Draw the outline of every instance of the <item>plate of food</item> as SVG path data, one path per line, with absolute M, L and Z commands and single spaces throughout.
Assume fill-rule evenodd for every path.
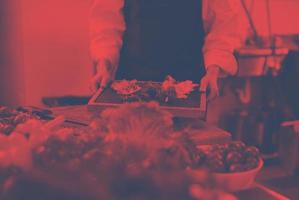
M 199 90 L 199 85 L 189 80 L 183 81 L 177 81 L 169 75 L 163 82 L 128 80 L 117 80 L 110 84 L 110 86 L 104 90 L 100 89 L 93 95 L 88 104 L 88 109 L 91 111 L 97 111 L 102 110 L 108 107 L 116 107 L 122 104 L 136 102 L 158 102 L 162 109 L 167 110 L 175 116 L 182 117 L 193 117 L 205 119 L 206 113 L 206 93 Z

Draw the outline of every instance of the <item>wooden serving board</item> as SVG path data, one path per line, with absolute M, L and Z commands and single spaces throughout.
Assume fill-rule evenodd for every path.
M 184 99 L 176 99 L 171 101 L 170 103 L 162 102 L 159 103 L 162 109 L 166 110 L 173 114 L 174 117 L 179 117 L 198 118 L 204 120 L 206 119 L 207 105 L 206 96 L 206 92 L 200 92 L 197 87 L 193 92 L 188 95 L 188 98 Z M 100 111 L 106 108 L 116 107 L 126 102 L 123 101 L 120 95 L 116 93 L 113 89 L 109 88 L 102 91 L 100 89 L 93 95 L 88 104 L 88 111 Z M 147 82 L 138 82 L 138 84 L 144 84 Z M 157 82 L 154 84 L 162 84 Z

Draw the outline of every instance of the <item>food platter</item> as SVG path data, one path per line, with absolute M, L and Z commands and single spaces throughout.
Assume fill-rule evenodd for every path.
M 160 95 L 156 95 L 156 93 L 159 93 L 159 88 L 163 88 L 164 82 L 160 82 L 134 81 L 135 85 L 137 86 L 133 89 L 137 91 L 133 98 L 125 99 L 124 96 L 111 87 L 106 88 L 104 90 L 100 88 L 93 96 L 90 100 L 88 104 L 88 111 L 100 111 L 106 108 L 111 107 L 117 107 L 122 104 L 130 102 L 144 102 L 155 101 L 159 103 L 162 109 L 168 111 L 175 117 L 186 117 L 204 119 L 206 118 L 207 105 L 206 98 L 206 93 L 199 90 L 199 85 L 194 84 L 194 89 L 183 98 L 172 98 L 168 101 L 168 97 L 164 94 Z M 160 96 L 156 98 L 148 98 L 153 92 L 155 96 Z M 118 83 L 124 80 L 118 80 L 113 83 Z M 125 97 L 131 97 L 129 94 Z M 143 96 L 140 98 L 137 96 Z

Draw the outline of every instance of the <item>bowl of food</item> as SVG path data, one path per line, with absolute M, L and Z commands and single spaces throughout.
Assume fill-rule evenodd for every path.
M 261 159 L 259 149 L 253 146 L 247 146 L 241 142 L 231 142 L 226 144 L 220 145 L 214 145 L 199 147 L 199 157 L 196 168 L 204 168 L 210 172 L 217 186 L 222 188 L 228 191 L 237 191 L 245 189 L 249 187 L 253 184 L 258 173 L 263 167 L 263 160 Z
M 234 191 L 238 191 L 246 189 L 252 186 L 254 182 L 257 175 L 262 168 L 263 166 L 263 161 L 260 159 L 257 167 L 250 170 L 238 172 L 222 173 L 212 173 L 212 175 L 217 185 L 226 190 L 229 191 L 233 192 Z

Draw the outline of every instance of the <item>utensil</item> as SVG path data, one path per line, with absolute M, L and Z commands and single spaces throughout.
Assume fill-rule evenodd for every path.
M 51 110 L 47 109 L 40 108 L 32 106 L 27 106 L 29 107 L 21 107 L 17 108 L 17 111 L 28 113 L 30 113 L 37 116 L 41 119 L 46 120 L 52 120 L 56 118 Z M 75 120 L 65 118 L 64 122 L 82 126 L 89 126 L 86 123 Z

